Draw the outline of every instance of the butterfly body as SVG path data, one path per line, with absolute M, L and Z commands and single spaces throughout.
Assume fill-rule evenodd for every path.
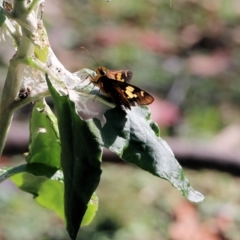
M 104 67 L 101 66 L 96 69 L 97 74 L 95 78 L 91 76 L 91 80 L 94 85 L 99 87 L 102 92 L 107 96 L 111 97 L 113 101 L 117 107 L 122 106 L 128 109 L 131 109 L 131 106 L 135 106 L 135 102 L 139 105 L 147 105 L 153 102 L 154 98 L 150 94 L 139 88 L 133 85 L 129 84 L 130 81 L 133 75 L 131 71 L 127 70 L 112 71 Z

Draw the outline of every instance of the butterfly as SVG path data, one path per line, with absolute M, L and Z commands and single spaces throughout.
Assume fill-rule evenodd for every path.
M 147 105 L 153 103 L 154 99 L 150 94 L 143 90 L 133 85 L 129 84 L 129 83 L 132 78 L 133 73 L 128 70 L 122 70 L 114 71 L 110 70 L 103 66 L 99 66 L 96 70 L 96 77 L 90 76 L 91 81 L 95 86 L 99 87 L 100 91 L 104 93 L 106 96 L 111 97 L 116 106 L 119 107 L 123 106 L 127 109 L 131 109 L 131 106 L 140 105 Z

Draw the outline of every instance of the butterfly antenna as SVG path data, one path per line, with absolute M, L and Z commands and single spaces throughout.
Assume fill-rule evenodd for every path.
M 86 51 L 92 58 L 97 64 L 98 65 L 100 65 L 92 55 L 85 47 L 79 47 L 82 49 Z

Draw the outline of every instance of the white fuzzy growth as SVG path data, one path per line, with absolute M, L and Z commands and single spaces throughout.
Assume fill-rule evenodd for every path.
M 57 91 L 63 96 L 68 95 L 71 100 L 75 103 L 76 111 L 83 119 L 95 118 L 99 119 L 102 125 L 106 124 L 104 116 L 105 111 L 114 105 L 109 104 L 94 94 L 89 93 L 95 88 L 97 93 L 100 92 L 98 88 L 94 87 L 90 80 L 89 75 L 94 76 L 97 74 L 93 71 L 88 69 L 83 69 L 75 73 L 72 73 L 65 69 L 62 65 L 58 60 L 50 49 L 48 59 L 44 65 L 46 69 L 46 71 L 41 71 L 28 66 L 25 68 L 23 80 L 22 84 L 22 88 L 32 87 L 30 99 L 32 98 L 33 100 L 46 96 L 46 92 L 48 92 L 48 88 L 45 79 L 45 72 L 48 72 L 51 82 Z
M 40 19 L 39 18 L 40 14 L 43 9 L 41 3 L 44 3 L 44 0 L 40 0 L 37 5 L 33 7 L 31 12 L 28 14 L 26 19 L 21 19 L 24 15 L 21 15 L 19 20 L 15 21 L 11 17 L 6 19 L 0 30 L 0 38 L 6 40 L 5 36 L 9 35 L 13 38 L 17 53 L 22 46 L 22 39 L 26 38 L 32 42 L 32 47 L 35 46 L 35 49 L 31 56 L 26 59 L 20 57 L 19 60 L 23 70 L 23 76 L 21 73 L 21 79 L 19 92 L 23 89 L 32 89 L 27 99 L 20 98 L 17 94 L 13 105 L 16 109 L 32 101 L 35 101 L 49 95 L 48 88 L 46 83 L 45 74 L 48 74 L 50 80 L 55 89 L 63 96 L 68 95 L 71 100 L 75 103 L 76 111 L 82 118 L 87 119 L 95 117 L 100 119 L 100 120 L 103 125 L 105 120 L 103 116 L 105 111 L 113 106 L 95 95 L 90 93 L 94 86 L 88 77 L 90 75 L 95 76 L 95 72 L 88 69 L 84 69 L 74 74 L 65 69 L 65 68 L 59 61 L 53 52 L 48 42 L 47 35 L 44 34 L 44 25 L 39 26 Z M 6 16 L 11 16 L 11 12 L 16 11 L 13 0 L 4 0 Z M 30 1 L 26 7 L 26 12 L 28 7 L 34 1 Z M 4 1 L 0 0 L 2 6 Z M 10 5 L 6 7 L 6 3 L 10 4 Z M 99 89 L 95 91 L 98 93 Z M 42 58 L 45 59 L 43 62 Z

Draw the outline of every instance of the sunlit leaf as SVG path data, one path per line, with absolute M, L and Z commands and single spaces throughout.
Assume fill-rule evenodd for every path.
M 42 163 L 53 167 L 59 169 L 61 164 L 60 163 L 60 155 L 61 149 L 58 129 L 57 122 L 56 118 L 49 107 L 45 101 L 40 101 L 35 103 L 32 113 L 30 124 L 30 136 L 29 153 L 27 156 L 27 163 Z
M 184 196 L 191 201 L 198 202 L 203 200 L 203 195 L 192 188 L 188 180 L 184 175 L 182 168 L 174 156 L 170 148 L 164 140 L 159 137 L 159 130 L 156 124 L 150 120 L 150 113 L 147 107 L 133 107 L 132 110 L 120 111 L 117 108 L 107 111 L 105 115 L 106 119 L 106 123 L 103 128 L 100 125 L 99 121 L 95 120 L 96 124 L 98 124 L 104 142 L 104 146 L 118 155 L 127 162 L 135 165 L 151 173 L 156 176 L 167 180 L 176 188 L 181 191 Z
M 44 176 L 36 176 L 29 173 L 22 173 L 20 174 L 14 175 L 11 179 L 20 189 L 26 192 L 33 194 L 35 198 L 36 202 L 45 207 L 54 211 L 63 219 L 64 219 L 64 208 L 63 193 L 64 185 L 61 181 L 53 180 L 50 179 Z

